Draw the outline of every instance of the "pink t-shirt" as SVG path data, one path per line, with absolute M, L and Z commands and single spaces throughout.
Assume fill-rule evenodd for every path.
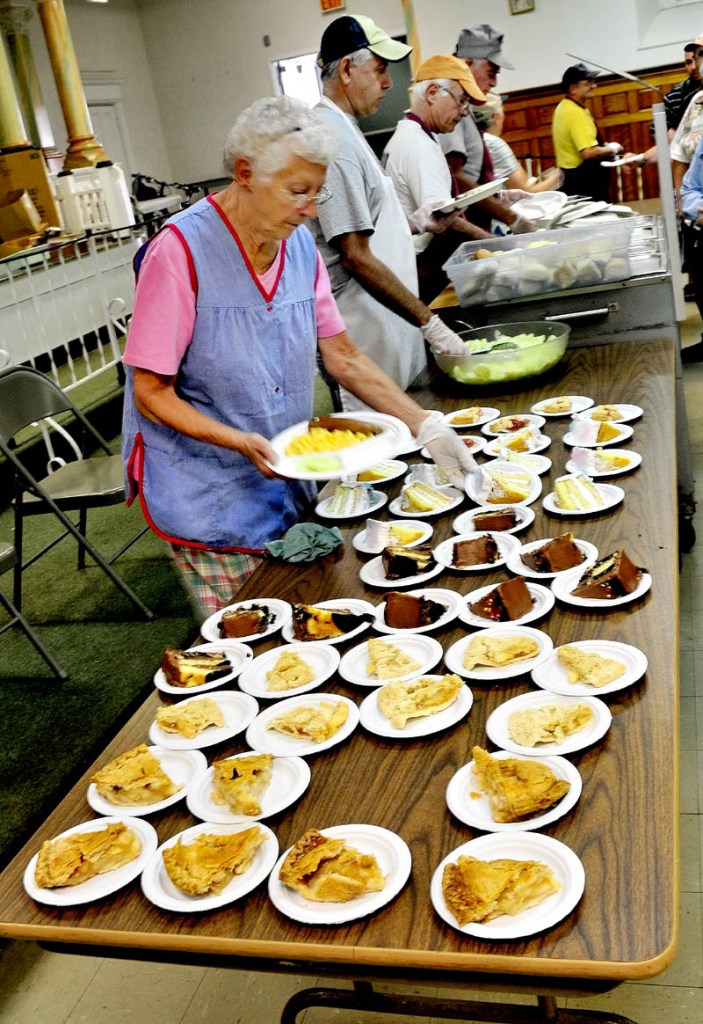
M 192 338 L 196 312 L 196 299 L 186 250 L 175 231 L 165 230 L 150 244 L 140 268 L 133 313 L 124 355 L 126 364 L 167 376 L 176 374 Z M 318 339 L 333 337 L 346 329 L 333 297 L 327 270 L 318 250 L 315 295 Z M 282 246 L 270 268 L 259 277 L 262 289 L 268 293 L 273 289 L 280 267 Z

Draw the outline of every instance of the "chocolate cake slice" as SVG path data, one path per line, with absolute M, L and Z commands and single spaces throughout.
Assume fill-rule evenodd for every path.
M 387 580 L 395 580 L 422 574 L 432 569 L 436 564 L 432 554 L 432 549 L 428 546 L 419 546 L 409 549 L 402 545 L 393 545 L 385 547 L 382 554 L 382 563 Z
M 458 568 L 464 568 L 476 565 L 493 564 L 499 557 L 499 551 L 498 546 L 494 538 L 486 534 L 475 538 L 458 540 L 454 543 L 452 559 L 452 565 Z
M 524 577 L 516 577 L 498 585 L 482 598 L 469 604 L 470 610 L 478 616 L 496 621 L 515 621 L 530 612 L 534 603 Z
M 241 607 L 236 609 L 223 611 L 221 620 L 218 624 L 221 637 L 226 638 L 238 638 L 263 633 L 275 621 L 275 614 L 265 605 L 253 605 L 246 607 Z
M 529 552 L 522 553 L 521 558 L 524 564 L 538 572 L 551 573 L 560 572 L 579 565 L 586 559 L 586 555 L 576 544 L 572 533 L 568 532 L 547 542 L 540 547 Z
M 585 572 L 572 592 L 573 596 L 584 598 L 610 600 L 631 594 L 637 589 L 645 569 L 635 566 L 626 554 L 623 549 L 618 549 L 598 561 Z
M 518 514 L 515 509 L 507 508 L 498 510 L 482 512 L 478 513 L 473 516 L 473 521 L 474 529 L 479 530 L 483 529 L 493 531 L 503 531 L 511 529 L 518 524 Z
M 389 592 L 386 597 L 385 612 L 385 621 L 388 626 L 399 629 L 408 629 L 417 628 L 429 625 L 437 621 L 447 610 L 445 605 L 431 600 L 423 596 L 415 596 L 398 592 Z
M 216 652 L 212 651 L 202 652 L 167 648 L 164 652 L 161 665 L 166 681 L 169 685 L 180 687 L 193 687 L 212 682 L 231 673 L 232 667 L 224 652 Z

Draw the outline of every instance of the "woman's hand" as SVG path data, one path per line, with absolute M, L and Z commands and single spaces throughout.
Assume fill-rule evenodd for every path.
M 269 462 L 273 464 L 278 460 L 278 456 L 268 440 L 258 433 L 242 433 L 240 442 L 237 447 L 241 454 L 250 460 L 259 472 L 266 478 L 276 478 L 280 476 L 268 464 Z

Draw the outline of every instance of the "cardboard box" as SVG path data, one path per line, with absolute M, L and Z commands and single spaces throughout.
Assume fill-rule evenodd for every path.
M 57 202 L 52 190 L 43 154 L 39 149 L 25 149 L 10 153 L 0 154 L 0 198 L 4 199 L 12 190 L 25 189 L 32 200 L 43 222 L 50 226 L 63 227 Z

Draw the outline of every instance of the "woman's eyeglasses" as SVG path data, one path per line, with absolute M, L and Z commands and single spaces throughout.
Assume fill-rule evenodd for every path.
M 282 187 L 279 189 L 286 197 L 298 210 L 302 210 L 307 206 L 313 204 L 319 205 L 325 202 L 331 198 L 332 192 L 327 186 L 323 185 L 317 193 L 296 193 Z

